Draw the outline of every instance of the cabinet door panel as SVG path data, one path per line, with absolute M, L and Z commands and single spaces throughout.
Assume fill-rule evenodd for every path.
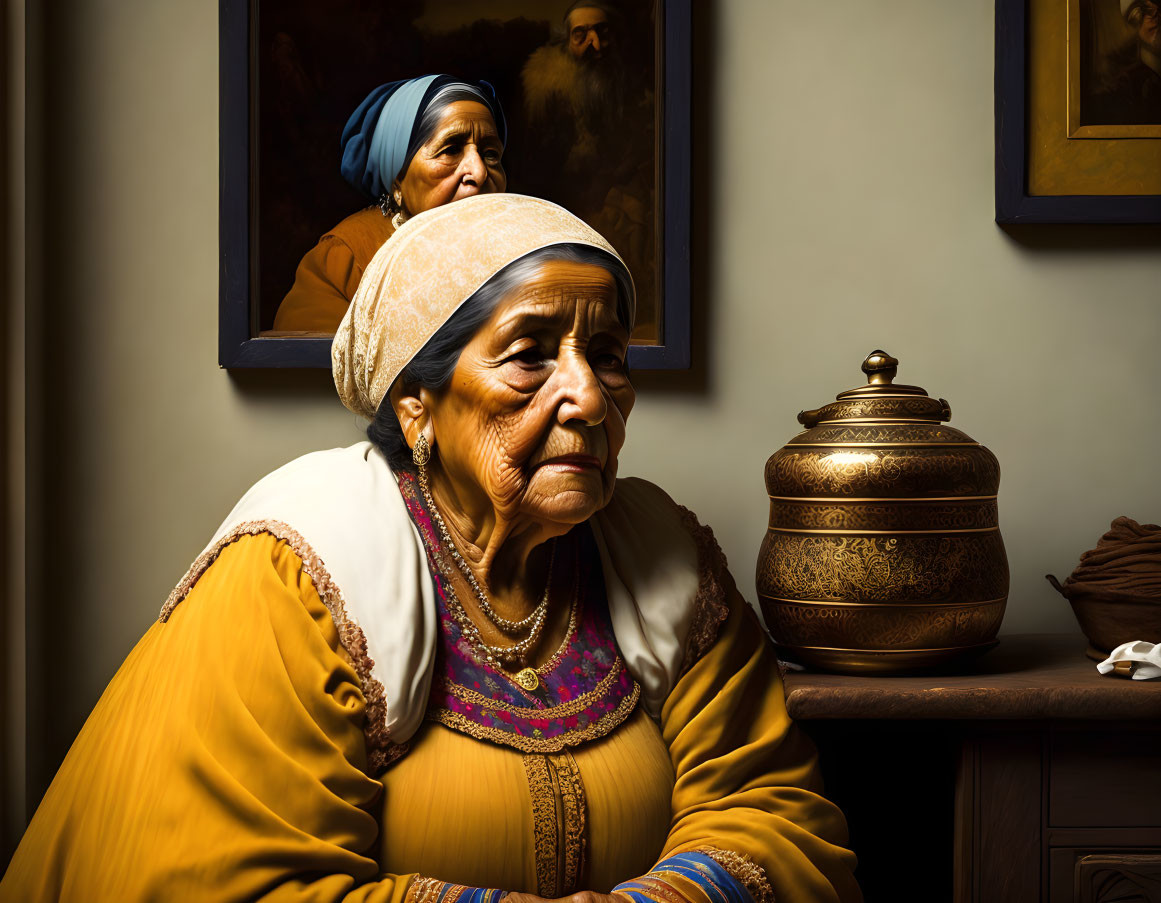
M 995 901 L 1036 901 L 1040 899 L 1041 871 L 1041 768 L 1042 742 L 1038 735 L 1019 734 L 981 738 L 977 743 L 977 790 L 975 828 L 977 857 L 973 865 L 975 884 L 974 900 L 984 903 Z
M 1110 735 L 1059 732 L 1051 736 L 1049 788 L 1049 825 L 1061 827 L 1148 827 L 1161 825 L 1161 756 L 1158 752 L 1158 735 L 1152 732 Z
M 1054 849 L 1050 852 L 1049 903 L 1161 903 L 1161 851 L 1146 851 L 1134 849 L 1114 850 L 1087 847 Z

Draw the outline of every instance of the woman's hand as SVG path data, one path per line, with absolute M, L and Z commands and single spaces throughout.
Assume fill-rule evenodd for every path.
M 582 891 L 571 895 L 553 900 L 528 893 L 514 892 L 507 893 L 503 898 L 503 903 L 632 903 L 631 898 L 621 894 L 605 894 L 589 891 Z

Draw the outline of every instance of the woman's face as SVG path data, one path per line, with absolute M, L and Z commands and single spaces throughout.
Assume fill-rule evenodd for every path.
M 626 369 L 628 333 L 617 317 L 617 288 L 611 273 L 599 266 L 553 260 L 544 264 L 536 275 L 503 301 L 464 349 L 449 384 L 428 400 L 442 477 L 450 481 L 460 502 L 479 510 L 491 509 L 509 519 L 525 518 L 549 527 L 583 522 L 609 502 L 614 488 L 618 454 L 625 440 L 625 423 L 636 397 Z
M 503 192 L 506 188 L 506 175 L 501 164 L 503 146 L 491 114 L 481 102 L 458 101 L 449 105 L 429 140 L 416 151 L 399 183 L 405 211 L 413 215 L 478 193 Z

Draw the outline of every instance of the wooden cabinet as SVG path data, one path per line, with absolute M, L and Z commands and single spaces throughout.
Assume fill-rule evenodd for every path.
M 1077 636 L 1005 636 L 999 648 L 978 663 L 974 674 L 936 677 L 862 678 L 801 672 L 786 677 L 789 713 L 816 739 L 829 795 L 845 810 L 860 863 L 858 874 L 868 901 L 984 903 L 1161 903 L 1161 683 L 1101 676 L 1083 655 L 1084 641 Z

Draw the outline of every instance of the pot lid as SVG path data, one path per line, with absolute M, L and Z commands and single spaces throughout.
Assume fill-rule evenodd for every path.
M 867 376 L 867 384 L 839 393 L 835 402 L 816 410 L 799 412 L 798 421 L 808 428 L 827 422 L 842 422 L 916 421 L 936 423 L 951 420 L 951 410 L 946 400 L 931 398 L 923 388 L 911 385 L 898 385 L 893 382 L 897 374 L 899 361 L 884 351 L 876 349 L 864 361 L 860 367 Z

